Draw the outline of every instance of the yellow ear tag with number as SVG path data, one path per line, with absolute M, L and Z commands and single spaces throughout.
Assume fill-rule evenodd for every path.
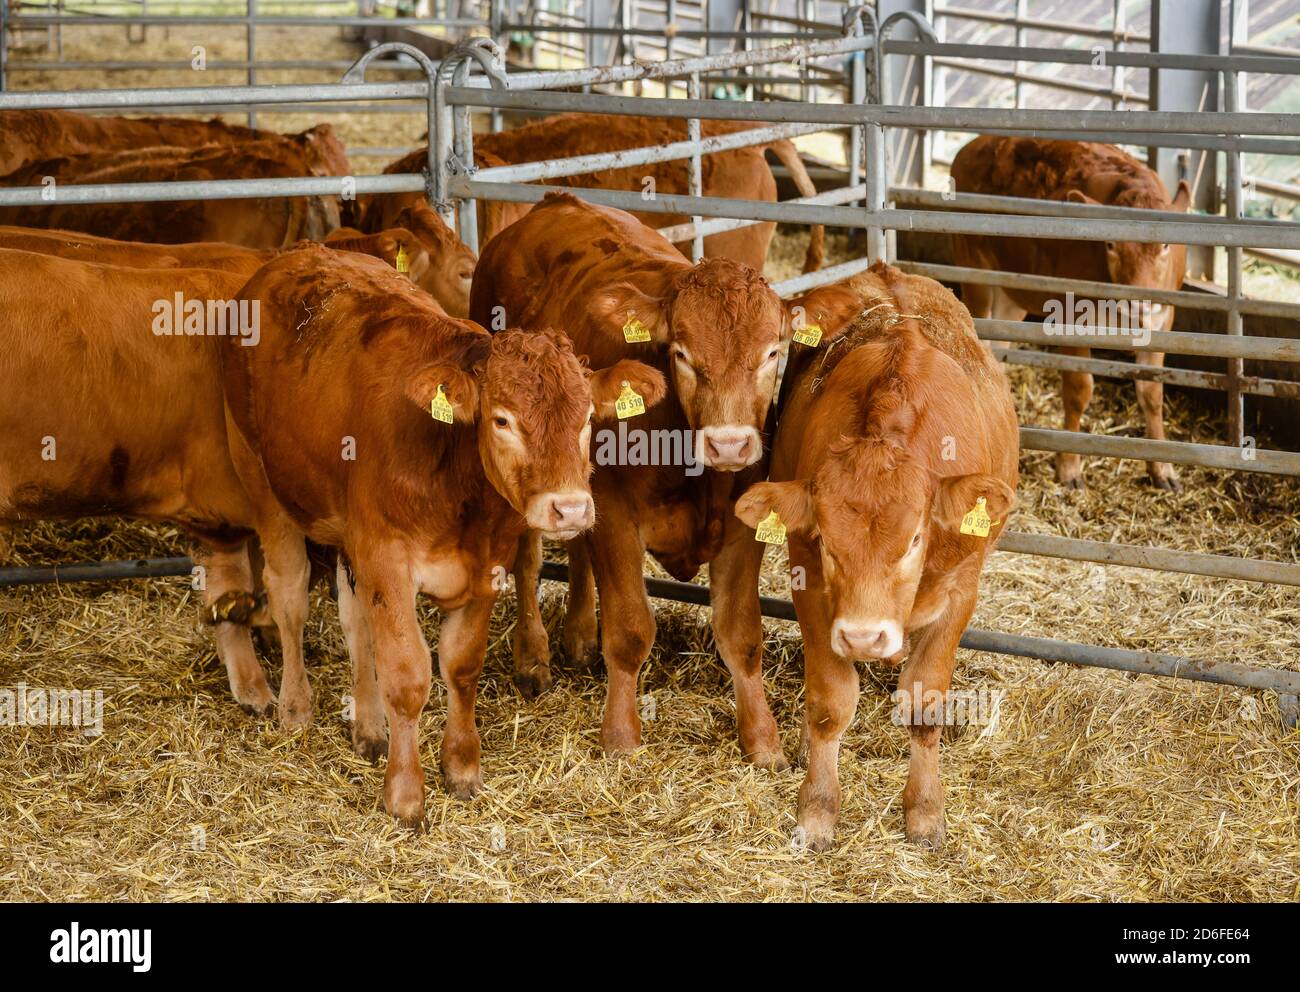
M 793 340 L 800 344 L 810 347 L 816 347 L 822 338 L 822 328 L 817 324 L 809 324 L 794 332 Z
M 435 395 L 431 401 L 430 411 L 433 418 L 443 423 L 452 424 L 454 420 L 454 413 L 452 405 L 445 395 L 443 385 L 439 384 Z
M 621 382 L 622 390 L 616 401 L 615 407 L 618 420 L 626 419 L 643 414 L 647 410 L 644 398 L 634 390 L 627 379 Z
M 975 506 L 963 518 L 960 529 L 960 534 L 984 538 L 988 538 L 993 523 L 987 512 L 986 497 L 979 497 Z
M 651 336 L 648 328 L 633 314 L 629 313 L 628 317 L 623 327 L 623 333 L 626 343 L 642 343 L 651 341 Z
M 396 270 L 400 273 L 409 273 L 409 257 L 403 244 L 399 242 L 395 263 Z
M 760 542 L 770 544 L 783 544 L 786 539 L 786 528 L 780 519 L 777 511 L 773 509 L 769 513 L 767 517 L 760 521 L 755 533 L 755 539 Z

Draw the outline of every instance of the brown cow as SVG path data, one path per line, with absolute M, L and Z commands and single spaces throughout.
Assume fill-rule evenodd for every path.
M 229 124 L 217 119 L 206 121 L 165 117 L 128 118 L 97 116 L 58 110 L 0 111 L 0 133 L 6 137 L 0 152 L 0 177 L 32 162 L 56 157 L 161 146 L 188 148 L 215 145 L 230 149 L 252 141 L 280 140 L 300 148 L 329 175 L 344 176 L 351 172 L 344 147 L 329 124 L 322 124 L 302 133 L 286 135 Z
M 733 516 L 734 495 L 762 476 L 763 432 L 780 360 L 791 338 L 787 309 L 755 270 L 718 257 L 691 265 L 670 243 L 623 211 L 591 205 L 566 192 L 551 195 L 485 247 L 474 281 L 470 315 L 485 321 L 501 306 L 508 321 L 528 327 L 565 326 L 577 352 L 599 367 L 630 355 L 655 365 L 670 378 L 671 402 L 630 422 L 644 442 L 668 445 L 668 459 L 607 458 L 597 467 L 593 487 L 599 512 L 595 528 L 586 539 L 569 544 L 570 600 L 563 641 L 571 660 L 588 664 L 596 649 L 596 589 L 600 595 L 603 650 L 609 681 L 601 741 L 608 754 L 629 752 L 640 744 L 641 732 L 635 701 L 638 673 L 654 641 L 655 623 L 642 578 L 642 558 L 648 549 L 676 579 L 688 580 L 709 562 L 714 631 L 721 656 L 734 679 L 741 750 L 748 760 L 765 767 L 785 768 L 779 736 L 763 692 L 761 665 L 762 628 L 757 594 L 758 566 L 747 554 L 753 536 Z M 549 650 L 534 598 L 540 547 L 527 541 L 515 573 L 520 612 L 515 638 L 516 683 L 529 696 L 549 685 Z M 598 457 L 614 437 L 601 437 Z M 629 330 L 644 343 L 628 343 Z
M 1167 211 L 1187 211 L 1191 188 L 1182 181 L 1172 202 L 1158 174 L 1113 145 L 1021 137 L 981 136 L 964 146 L 953 161 L 952 174 L 959 192 L 1001 195 Z M 1078 241 L 954 235 L 954 258 L 962 266 L 1110 283 L 1145 289 L 1179 290 L 1185 277 L 1184 245 Z M 997 317 L 1021 321 L 1029 311 L 1071 324 L 1081 308 L 1087 315 L 1078 323 L 1119 324 L 1138 335 L 1171 329 L 1175 308 L 1154 303 L 1062 299 L 1056 294 L 964 284 L 961 296 L 976 318 Z M 1061 371 L 1065 430 L 1077 432 L 1093 391 L 1092 373 Z M 1138 380 L 1135 384 L 1148 438 L 1164 439 L 1162 382 Z M 1080 455 L 1061 451 L 1056 457 L 1056 480 L 1069 488 L 1083 488 Z M 1180 488 L 1175 469 L 1169 463 L 1150 462 L 1147 469 L 1154 484 L 1169 491 Z M 1141 350 L 1135 354 L 1140 365 L 1163 366 L 1164 354 Z M 1062 353 L 1088 357 L 1088 348 L 1060 347 Z M 1091 314 L 1121 314 L 1120 321 L 1091 319 Z
M 303 538 L 341 549 L 340 608 L 355 666 L 356 746 L 365 755 L 384 748 L 384 714 L 389 724 L 384 803 L 390 813 L 409 824 L 422 821 L 424 781 L 416 727 L 430 687 L 430 660 L 415 608 L 416 593 L 423 590 L 448 612 L 439 635 L 439 665 L 448 689 L 448 717 L 441 753 L 445 785 L 454 796 L 470 799 L 481 787 L 479 739 L 474 714 L 477 681 L 485 656 L 490 612 L 521 535 L 531 526 L 568 539 L 592 524 L 594 511 L 588 480 L 591 416 L 610 416 L 623 380 L 634 384 L 653 403 L 665 390 L 660 374 L 633 361 L 590 375 L 561 334 L 507 331 L 492 337 L 476 324 L 446 316 L 437 305 L 381 263 L 311 247 L 290 252 L 263 267 L 243 289 L 240 298 L 261 303 L 262 339 L 257 348 L 225 347 L 224 373 L 234 461 L 255 504 L 270 603 L 285 655 L 281 702 L 297 724 L 311 721 L 311 698 L 302 663 L 302 632 L 307 610 L 308 565 Z
M 914 717 L 934 712 L 950 686 L 956 648 L 976 603 L 981 569 L 1013 505 L 1018 463 L 1018 425 L 1006 377 L 976 335 L 969 314 L 944 287 L 880 264 L 850 282 L 809 294 L 809 308 L 832 310 L 831 326 L 853 320 L 832 345 L 791 364 L 773 450 L 770 480 L 753 486 L 737 501 L 736 514 L 751 527 L 775 515 L 788 534 L 790 563 L 805 579 L 791 590 L 804 642 L 806 690 L 801 756 L 809 769 L 799 794 L 798 820 L 812 849 L 830 845 L 841 801 L 837 765 L 840 737 L 854 716 L 859 689 L 858 661 L 902 664 L 896 710 L 911 730 L 911 763 L 903 800 L 908 839 L 937 848 L 944 839 L 943 794 L 937 771 L 941 721 Z M 968 513 L 977 507 L 993 520 L 983 535 L 963 533 Z M 745 548 L 754 562 L 762 556 L 762 545 L 752 540 Z
M 273 250 L 258 250 L 213 241 L 173 245 L 120 241 L 75 232 L 0 226 L 0 247 L 134 268 L 202 268 L 241 273 L 245 279 L 278 253 Z M 399 254 L 405 256 L 404 264 L 411 280 L 431 295 L 446 309 L 467 313 L 468 293 L 454 267 L 463 265 L 464 247 L 453 236 L 443 240 L 452 250 L 451 258 L 430 256 L 425 240 L 400 227 L 368 236 L 338 228 L 325 238 L 330 248 L 374 255 L 398 269 Z
M 685 120 L 610 115 L 562 114 L 507 131 L 478 135 L 474 139 L 476 165 L 481 168 L 672 143 L 686 139 Z M 707 196 L 776 202 L 776 184 L 763 154 L 769 148 L 785 165 L 802 196 L 815 196 L 816 190 L 793 144 L 785 139 L 768 144 L 709 154 L 702 157 L 702 193 Z M 653 177 L 656 192 L 668 194 L 689 194 L 689 162 L 678 160 L 607 170 L 591 174 L 546 180 L 548 185 L 642 191 L 645 177 Z M 704 243 L 705 257 L 731 258 L 761 272 L 776 224 L 763 223 L 707 237 Z M 525 213 L 529 205 L 480 200 L 479 233 L 483 244 Z M 372 197 L 367 208 L 366 229 L 388 225 L 394 212 L 419 193 Z M 824 254 L 824 227 L 813 226 L 803 271 L 819 268 Z M 689 216 L 638 211 L 633 215 L 651 227 L 665 227 L 690 222 Z M 425 166 L 427 152 L 421 149 L 388 166 L 387 173 L 420 172 Z M 701 121 L 704 137 L 727 134 L 757 126 L 750 122 Z M 683 253 L 689 253 L 689 241 L 681 245 Z
M 244 279 L 243 275 L 194 269 L 134 270 L 0 248 L 0 307 L 8 333 L 0 364 L 0 525 L 106 515 L 172 521 L 203 545 L 196 558 L 206 570 L 204 597 L 214 628 L 217 652 L 226 667 L 234 699 L 251 712 L 268 713 L 275 701 L 245 626 L 254 587 L 246 548 L 254 516 L 229 458 L 215 336 L 161 333 L 159 304 L 170 305 L 176 294 L 199 303 L 232 299 Z
M 4 183 L 13 186 L 45 186 L 54 192 L 50 202 L 0 210 L 0 218 L 12 224 L 70 229 L 121 240 L 166 243 L 222 241 L 258 249 L 286 247 L 301 239 L 320 239 L 339 226 L 339 201 L 335 196 L 316 196 L 273 199 L 203 200 L 150 203 L 60 203 L 58 187 L 70 185 L 245 178 L 288 178 L 314 175 L 318 169 L 303 152 L 268 142 L 253 142 L 244 148 L 154 149 L 53 158 L 30 164 L 5 177 Z M 47 176 L 56 181 L 48 187 Z

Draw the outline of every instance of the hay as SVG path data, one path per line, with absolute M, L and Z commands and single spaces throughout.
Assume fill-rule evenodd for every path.
M 645 727 L 646 746 L 630 760 L 606 761 L 598 748 L 604 674 L 576 673 L 557 660 L 555 689 L 530 704 L 511 685 L 508 646 L 514 605 L 498 606 L 479 705 L 486 793 L 467 805 L 447 798 L 435 770 L 446 696 L 437 678 L 421 727 L 431 829 L 419 835 L 398 828 L 377 807 L 383 773 L 352 755 L 341 700 L 350 687 L 333 606 L 316 598 L 307 636 L 317 724 L 294 736 L 247 717 L 233 704 L 187 584 L 173 580 L 0 591 L 0 684 L 105 690 L 105 734 L 93 739 L 68 729 L 0 728 L 0 898 L 98 900 L 665 900 L 1300 900 L 1300 734 L 1282 735 L 1276 698 L 1230 689 L 961 651 L 955 685 L 1004 690 L 999 722 L 989 734 L 972 728 L 944 739 L 949 843 L 931 854 L 903 842 L 900 796 L 906 773 L 907 735 L 889 722 L 889 679 L 867 668 L 857 717 L 845 736 L 840 764 L 845 796 L 837 847 L 823 856 L 790 848 L 799 773 L 759 773 L 739 761 L 730 689 L 701 609 L 658 603 L 659 634 L 641 689 L 656 700 L 657 719 Z M 1293 590 L 997 553 L 989 560 L 976 624 L 990 629 L 1295 668 L 1300 654 L 1300 610 Z M 1292 561 L 1300 559 L 1300 486 L 1290 480 L 1185 469 L 1183 494 L 1156 492 L 1138 462 L 1086 460 L 1087 492 L 1060 492 L 1051 479 L 1051 455 L 1029 452 L 1023 456 L 1018 530 Z M 173 528 L 89 522 L 20 530 L 11 564 L 179 554 L 186 550 Z M 788 754 L 797 741 L 802 690 L 797 626 L 770 620 L 766 626 L 767 685 Z M 1132 386 L 1100 380 L 1087 426 L 1096 433 L 1141 434 Z M 1056 376 L 1018 367 L 1010 372 L 1022 422 L 1055 425 L 1060 412 Z M 1171 438 L 1213 442 L 1223 438 L 1223 422 L 1173 393 L 1166 404 Z M 778 236 L 769 277 L 796 274 L 804 238 Z M 564 587 L 547 584 L 543 611 L 557 650 Z M 762 591 L 786 594 L 782 555 L 770 550 Z M 424 606 L 426 635 L 436 643 L 437 613 Z

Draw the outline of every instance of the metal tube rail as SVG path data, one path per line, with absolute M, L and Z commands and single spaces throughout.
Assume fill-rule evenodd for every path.
M 1196 333 L 1176 331 L 1142 331 L 1145 342 L 1134 340 L 1134 330 L 1121 328 L 1101 329 L 1101 333 L 1086 333 L 1077 327 L 1070 333 L 1053 333 L 1042 323 L 976 318 L 974 322 L 978 336 L 986 340 L 1006 340 L 1057 347 L 1081 347 L 1130 351 L 1144 351 L 1205 357 L 1250 359 L 1264 361 L 1300 362 L 1300 339 Z
M 188 181 L 74 185 L 66 183 L 57 186 L 57 200 L 51 201 L 42 198 L 43 187 L 0 188 L 0 207 L 48 204 L 153 202 L 210 199 L 250 199 L 281 196 L 342 195 L 345 179 L 353 178 L 355 193 L 423 192 L 425 188 L 424 178 L 419 173 L 352 177 L 317 177 Z
M 861 199 L 865 193 L 865 185 L 860 184 L 856 186 L 838 188 L 823 192 L 811 197 L 802 197 L 778 202 L 798 204 L 808 203 L 829 205 L 850 203 Z M 763 223 L 759 220 L 731 219 L 714 219 L 705 221 L 698 226 L 699 233 L 705 236 L 721 233 Z M 673 242 L 689 240 L 695 236 L 697 228 L 695 224 L 688 222 L 674 226 L 656 229 L 660 235 Z
M 1033 427 L 1020 427 L 1021 447 L 1040 451 L 1063 452 L 1147 461 L 1159 461 L 1236 471 L 1246 470 L 1269 474 L 1300 476 L 1300 453 L 1263 449 L 1101 435 Z
M 1300 694 L 1300 671 L 1252 666 L 1233 662 L 1203 661 L 1162 653 L 1121 649 L 969 628 L 962 634 L 961 648 L 1034 659 L 1233 686 L 1288 695 Z M 191 576 L 194 563 L 187 557 L 0 569 L 0 589 L 22 585 Z M 706 586 L 645 576 L 646 593 L 655 598 L 700 606 L 710 606 L 710 589 Z M 793 603 L 787 599 L 759 596 L 761 615 L 782 621 L 797 621 Z M 551 562 L 542 563 L 541 578 L 548 581 L 568 582 L 567 565 Z

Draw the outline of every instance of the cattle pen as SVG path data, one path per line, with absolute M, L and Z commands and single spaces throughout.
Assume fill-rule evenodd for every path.
M 964 8 L 921 2 L 839 7 L 839 23 L 735 5 L 735 30 L 641 28 L 626 12 L 616 28 L 600 26 L 610 4 L 587 3 L 576 16 L 547 20 L 537 9 L 476 4 L 474 17 L 440 8 L 433 17 L 363 5 L 358 15 L 269 15 L 250 0 L 243 15 L 126 13 L 48 6 L 48 13 L 8 15 L 10 24 L 55 31 L 83 25 L 237 27 L 247 30 L 247 57 L 211 63 L 248 76 L 242 85 L 36 90 L 12 87 L 28 67 L 0 59 L 0 110 L 57 109 L 118 113 L 261 114 L 414 114 L 430 136 L 423 173 L 65 186 L 64 202 L 106 203 L 422 192 L 471 248 L 479 248 L 474 201 L 537 202 L 563 178 L 618 167 L 685 160 L 691 177 L 690 195 L 578 189 L 575 194 L 597 204 L 693 218 L 664 232 L 700 258 L 705 236 L 767 220 L 795 229 L 818 223 L 852 233 L 862 251 L 817 271 L 780 278 L 773 287 L 785 297 L 849 277 L 881 259 L 934 280 L 1148 301 L 1194 314 L 1196 330 L 1155 331 L 1122 349 L 1190 358 L 1174 367 L 1046 351 L 1062 341 L 1040 322 L 976 319 L 977 331 L 1013 369 L 1083 371 L 1121 382 L 1152 381 L 1214 395 L 1217 413 L 1199 413 L 1218 439 L 1168 440 L 1060 430 L 1021 420 L 1022 450 L 1187 465 L 1201 486 L 1226 475 L 1261 505 L 1294 499 L 1300 459 L 1265 420 L 1300 409 L 1300 377 L 1285 370 L 1300 359 L 1300 303 L 1248 295 L 1245 275 L 1252 256 L 1285 260 L 1300 252 L 1300 222 L 1250 214 L 1248 198 L 1263 193 L 1288 201 L 1292 184 L 1250 175 L 1245 156 L 1300 159 L 1300 114 L 1246 109 L 1247 79 L 1300 76 L 1297 53 L 1245 44 L 1195 48 L 1161 1 L 1147 35 L 1125 30 L 1066 26 L 1084 41 L 1111 40 L 1099 64 L 1096 47 L 1031 47 L 1027 34 L 1051 28 L 1021 13 L 1011 16 L 1016 45 L 949 42 L 935 26 L 961 19 Z M 936 134 L 974 132 L 1096 140 L 1142 149 L 1163 177 L 1192 179 L 1198 212 L 1183 214 L 962 193 L 935 180 Z M 1044 661 L 1237 687 L 1270 702 L 1272 733 L 1295 735 L 1300 684 L 1293 639 L 1280 642 L 1287 659 L 1271 665 L 1219 647 L 1185 653 L 980 627 L 968 629 L 961 645 L 968 650 Z M 1054 561 L 1277 587 L 1275 630 L 1295 626 L 1294 591 L 1300 582 L 1295 542 L 1260 540 L 1277 554 L 1197 550 L 1102 537 L 1109 528 L 1069 526 L 1083 537 L 1050 532 L 1051 515 L 1003 536 L 998 557 L 1026 556 L 1049 577 Z M 1152 290 L 962 267 L 932 248 L 950 235 L 992 233 L 1045 240 L 1084 239 L 1186 244 L 1204 279 L 1182 290 Z M 517 165 L 473 169 L 474 120 L 555 113 L 591 113 L 685 119 L 688 138 L 673 144 Z M 817 195 L 769 203 L 702 196 L 702 157 L 712 152 L 828 133 L 847 135 L 842 163 L 820 171 Z M 99 544 L 122 551 L 115 560 L 0 566 L 0 588 L 190 576 L 194 563 L 147 534 L 138 550 L 115 540 Z M 253 40 L 260 27 L 295 27 L 308 20 L 370 41 L 360 58 L 291 60 L 280 67 L 343 72 L 338 83 L 263 81 L 277 66 Z M 1113 102 L 1109 110 L 1035 109 L 1021 103 L 1029 67 L 1097 69 L 1111 76 L 1103 87 L 1064 80 L 1062 87 Z M 945 105 L 943 75 L 975 63 L 1017 87 L 1011 107 Z M 707 605 L 707 587 L 647 575 L 651 596 L 683 604 Z M 551 52 L 558 67 L 510 66 L 508 41 L 527 30 L 539 55 Z M 766 581 L 763 615 L 788 622 L 795 617 L 780 581 Z M 700 120 L 755 121 L 754 130 L 704 138 Z M 41 203 L 42 189 L 0 188 L 0 208 Z M 1070 345 L 1113 349 L 1118 328 L 1071 336 Z M 1140 73 L 1162 82 L 1155 97 L 1133 100 L 1125 81 Z M 1278 896 L 1295 898 L 1300 866 L 1293 863 L 1272 882 Z M 437 57 L 408 35 L 370 33 L 424 27 L 438 36 Z M 1185 878 L 1146 894 L 1176 897 L 1199 891 Z M 411 145 L 379 143 L 357 157 L 392 157 Z M 121 68 L 178 69 L 171 59 L 142 59 Z M 707 654 L 694 632 L 683 635 L 682 655 Z M 836 891 L 866 893 L 871 871 L 856 872 L 853 884 Z M 550 561 L 542 578 L 565 582 L 565 565 Z M 1295 801 L 1295 767 L 1282 790 L 1282 808 Z M 574 770 L 566 735 L 558 781 Z M 1083 899 L 1091 890 L 1062 885 L 1056 895 Z M 78 76 L 91 61 L 67 60 L 61 70 Z M 1295 507 L 1286 505 L 1271 518 L 1295 525 Z M 632 95 L 632 85 L 659 84 L 663 93 Z M 913 892 L 894 875 L 883 894 Z M 1083 822 L 1079 828 L 1096 851 L 1096 829 L 1105 829 Z M 479 874 L 463 862 L 459 873 L 471 886 Z M 1222 285 L 1214 285 L 1216 249 L 1221 250 Z M 1139 38 L 1149 50 L 1123 49 Z M 705 12 L 701 24 L 726 23 Z M 715 822 L 698 829 L 725 834 Z

